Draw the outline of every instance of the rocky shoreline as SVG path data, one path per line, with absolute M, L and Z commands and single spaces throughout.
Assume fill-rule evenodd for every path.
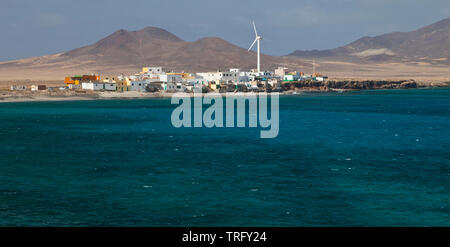
M 324 82 L 316 81 L 292 82 L 287 82 L 282 84 L 283 91 L 338 91 L 361 90 L 388 89 L 410 89 L 414 88 L 437 87 L 450 87 L 450 82 L 443 83 L 423 82 L 417 82 L 414 80 L 365 80 L 361 81 L 349 80 L 330 80 L 328 81 L 322 81 Z
M 450 87 L 450 82 L 444 83 L 419 83 L 413 80 L 401 80 L 395 81 L 387 80 L 383 81 L 367 80 L 362 81 L 344 80 L 330 80 L 321 82 L 317 81 L 285 82 L 281 83 L 279 90 L 267 90 L 270 92 L 278 92 L 282 95 L 289 95 L 296 94 L 300 92 L 341 92 L 363 90 L 390 89 L 407 89 L 437 87 Z M 157 98 L 168 98 L 173 96 L 174 92 L 136 92 L 132 91 L 128 92 L 104 92 L 72 90 L 50 91 L 14 91 L 4 90 L 0 92 L 0 102 L 22 102 L 45 101 L 66 101 L 89 100 L 112 99 L 134 99 Z M 192 97 L 194 95 L 190 93 Z

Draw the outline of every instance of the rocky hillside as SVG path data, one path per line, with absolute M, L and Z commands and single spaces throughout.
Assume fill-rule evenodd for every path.
M 322 50 L 304 51 L 298 50 L 288 55 L 305 58 L 310 58 L 314 57 L 319 58 L 356 61 L 354 60 L 361 60 L 377 62 L 397 61 L 410 62 L 422 62 L 434 64 L 444 63 L 445 64 L 450 62 L 450 17 L 438 22 L 411 32 L 398 32 L 372 37 L 364 37 L 345 46 L 329 50 Z

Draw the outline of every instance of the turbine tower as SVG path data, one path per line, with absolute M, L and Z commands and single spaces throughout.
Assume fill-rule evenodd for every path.
M 260 72 L 260 40 L 262 40 L 262 37 L 258 35 L 256 28 L 255 22 L 253 20 L 253 26 L 255 34 L 255 36 L 256 36 L 254 41 L 248 50 L 249 52 L 255 44 L 256 42 L 257 44 L 257 69 L 258 75 Z

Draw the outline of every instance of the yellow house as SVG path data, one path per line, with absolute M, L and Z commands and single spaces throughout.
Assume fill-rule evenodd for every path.
M 116 91 L 119 92 L 125 92 L 130 90 L 129 83 L 125 80 L 117 80 L 116 83 Z

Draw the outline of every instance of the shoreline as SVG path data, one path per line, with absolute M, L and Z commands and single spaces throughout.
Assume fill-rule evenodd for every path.
M 306 81 L 278 82 L 277 91 L 281 96 L 290 95 L 297 96 L 312 93 L 341 93 L 357 91 L 378 90 L 392 90 L 436 88 L 443 88 L 450 87 L 450 81 L 446 82 L 417 82 L 411 79 L 406 80 L 361 80 L 338 80 L 316 81 Z M 4 89 L 0 90 L 0 103 L 29 102 L 55 102 L 74 101 L 97 100 L 120 99 L 134 99 L 171 98 L 176 92 L 168 92 L 164 91 L 150 92 L 126 91 L 127 92 L 82 90 L 56 89 L 61 87 L 55 87 L 40 91 L 22 90 L 8 90 Z M 209 91 L 202 94 L 207 95 L 219 94 L 225 96 L 231 93 L 238 97 L 243 95 L 247 89 L 235 90 L 231 92 L 225 92 L 229 90 L 213 90 L 208 87 L 204 87 L 203 90 Z M 193 92 L 185 92 L 191 97 L 195 97 Z M 264 90 L 264 85 L 260 90 Z
M 9 95 L 0 95 L 0 103 L 11 103 L 34 102 L 55 102 L 78 101 L 101 100 L 122 100 L 145 99 L 167 99 L 172 97 L 175 93 L 168 93 L 132 92 L 92 92 L 88 94 L 62 95 L 51 95 L 39 93 L 29 93 L 28 95 L 17 95 L 13 94 Z M 396 88 L 394 89 L 385 89 L 381 88 L 377 89 L 341 89 L 319 90 L 315 89 L 301 90 L 295 90 L 279 92 L 279 96 L 299 96 L 311 93 L 335 93 L 335 94 L 348 92 L 363 91 L 390 90 L 432 89 L 435 88 L 450 88 L 450 86 L 442 87 L 422 87 L 407 89 Z M 217 93 L 211 92 L 209 93 L 203 93 L 203 96 L 208 95 L 218 94 L 222 96 L 226 96 L 226 93 Z M 244 96 L 245 92 L 235 92 L 234 96 Z M 193 93 L 187 93 L 190 97 L 194 97 Z

